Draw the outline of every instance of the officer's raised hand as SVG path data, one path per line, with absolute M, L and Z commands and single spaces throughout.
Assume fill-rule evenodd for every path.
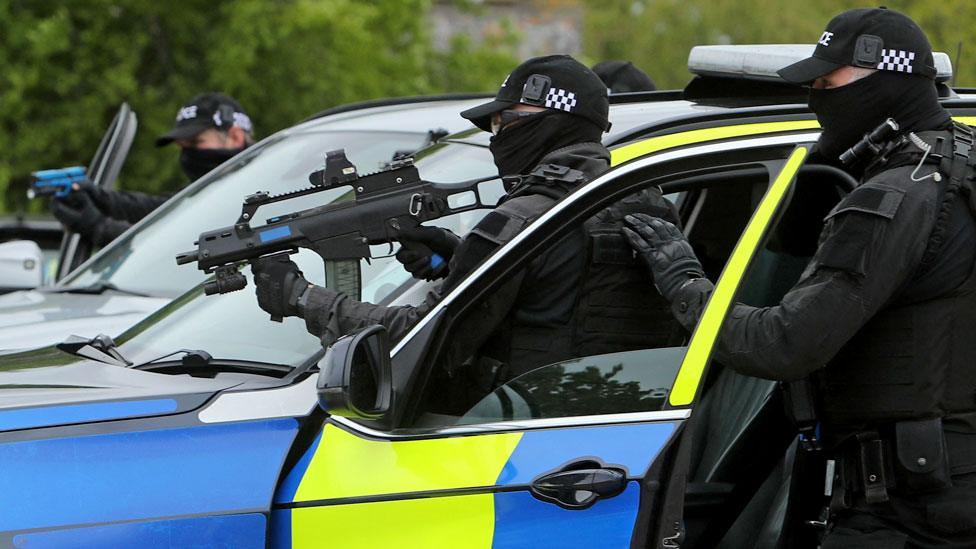
M 283 317 L 292 316 L 302 316 L 297 302 L 309 285 L 296 264 L 292 261 L 285 254 L 256 259 L 252 264 L 252 270 L 256 288 L 255 292 L 257 297 L 259 306 L 271 315 L 272 320 L 280 322 Z
M 51 213 L 69 230 L 89 237 L 97 226 L 105 220 L 105 217 L 86 192 L 73 192 L 62 198 L 54 198 L 51 203 Z
M 402 245 L 395 257 L 414 278 L 429 280 L 435 280 L 446 276 L 448 272 L 448 264 L 460 241 L 459 237 L 452 232 L 446 229 L 421 225 L 414 228 L 401 230 L 398 235 L 398 240 Z
M 673 302 L 680 288 L 690 280 L 704 278 L 702 266 L 684 234 L 673 224 L 660 218 L 652 217 L 646 214 L 638 213 L 624 217 L 629 226 L 622 229 L 631 246 L 652 273 L 656 287 L 666 299 Z

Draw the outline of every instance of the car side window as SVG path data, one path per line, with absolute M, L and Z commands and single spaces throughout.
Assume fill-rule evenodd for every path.
M 524 258 L 507 280 L 472 304 L 446 328 L 445 344 L 434 360 L 417 413 L 405 422 L 407 430 L 516 420 L 657 411 L 664 407 L 686 350 L 688 335 L 673 319 L 669 304 L 658 294 L 646 269 L 635 260 L 620 231 L 623 216 L 604 218 L 603 232 L 594 230 L 594 218 L 650 192 L 665 192 L 680 208 L 679 217 L 709 276 L 717 278 L 778 165 L 757 163 L 720 170 L 711 167 L 706 173 L 692 172 L 666 178 L 645 176 L 645 184 L 632 187 L 624 199 L 608 199 L 599 214 L 558 230 L 541 252 Z M 546 326 L 532 325 L 535 304 L 548 314 L 565 304 L 545 292 L 562 288 L 552 279 L 565 279 L 570 287 L 582 287 L 562 317 L 545 317 Z M 620 263 L 588 281 L 601 255 L 616 258 Z M 560 249 L 578 250 L 571 260 L 558 260 Z M 611 244 L 602 252 L 597 249 L 599 239 L 616 240 L 617 248 Z M 553 265 L 560 267 L 545 277 L 537 275 Z

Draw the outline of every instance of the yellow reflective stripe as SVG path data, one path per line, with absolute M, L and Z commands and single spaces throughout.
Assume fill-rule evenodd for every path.
M 791 181 L 802 164 L 808 152 L 807 148 L 799 148 L 791 154 L 784 167 L 763 198 L 746 227 L 723 271 L 702 317 L 693 335 L 668 401 L 673 406 L 685 406 L 693 401 L 703 373 L 726 313 L 749 264 Z
M 406 549 L 410 548 L 425 549 L 490 549 L 493 541 L 494 525 L 494 496 L 490 494 L 430 498 L 292 509 L 292 547 L 297 549 L 329 547 L 335 546 L 344 549 Z
M 953 119 L 959 122 L 972 126 L 976 125 L 976 116 L 960 116 L 958 117 L 953 117 Z
M 622 146 L 611 151 L 611 165 L 615 166 L 622 163 L 657 151 L 690 144 L 722 139 L 761 134 L 801 130 L 812 129 L 820 129 L 817 120 L 794 121 L 743 124 L 686 131 L 651 138 L 638 142 Z
M 332 424 L 326 424 L 321 440 L 295 495 L 295 502 L 325 499 L 494 485 L 502 469 L 521 438 L 521 433 L 511 433 L 405 441 L 368 440 L 350 433 Z

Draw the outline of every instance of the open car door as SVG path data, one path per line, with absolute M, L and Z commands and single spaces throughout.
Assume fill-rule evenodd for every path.
M 93 185 L 108 189 L 112 189 L 127 156 L 137 130 L 137 117 L 127 103 L 123 102 L 103 137 L 87 169 L 87 175 Z M 92 253 L 92 244 L 82 239 L 80 235 L 66 231 L 61 241 L 57 271 L 55 280 L 60 280 L 87 259 Z
M 276 547 L 316 547 L 333 540 L 345 547 L 678 547 L 682 536 L 682 509 L 687 472 L 683 432 L 696 402 L 721 325 L 749 263 L 788 193 L 809 148 L 803 145 L 779 157 L 762 180 L 763 195 L 726 262 L 710 303 L 687 346 L 665 347 L 578 358 L 532 370 L 501 385 L 457 418 L 427 412 L 404 428 L 383 429 L 341 417 L 335 409 L 278 488 L 272 512 L 272 545 Z M 430 356 L 424 322 L 393 349 L 392 379 L 405 369 L 400 357 Z M 431 319 L 431 330 L 452 333 L 441 317 Z M 494 274 L 484 266 L 472 278 Z M 352 349 L 350 357 L 365 356 L 369 351 Z M 423 351 L 410 348 L 418 341 Z

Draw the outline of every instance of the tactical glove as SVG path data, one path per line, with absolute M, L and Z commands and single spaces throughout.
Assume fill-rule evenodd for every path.
M 401 249 L 396 253 L 396 258 L 413 277 L 426 280 L 434 280 L 446 276 L 448 272 L 448 264 L 461 239 L 451 231 L 437 227 L 419 226 L 414 228 L 402 230 L 398 235 L 398 240 L 401 244 Z
M 292 316 L 301 316 L 301 312 L 298 306 L 298 301 L 309 285 L 297 265 L 284 254 L 265 258 L 260 258 L 252 262 L 252 271 L 256 288 L 255 292 L 260 308 L 269 313 L 273 321 L 281 322 L 283 317 Z
M 670 302 L 674 301 L 679 289 L 691 279 L 705 278 L 702 267 L 685 235 L 673 223 L 645 214 L 639 213 L 625 216 L 625 221 L 631 228 L 622 228 L 623 233 L 640 258 L 652 273 L 655 285 L 660 293 Z
M 96 206 L 86 192 L 73 192 L 61 198 L 54 198 L 51 202 L 51 212 L 69 231 L 78 233 L 90 239 L 91 235 L 99 225 L 105 220 L 105 216 Z

